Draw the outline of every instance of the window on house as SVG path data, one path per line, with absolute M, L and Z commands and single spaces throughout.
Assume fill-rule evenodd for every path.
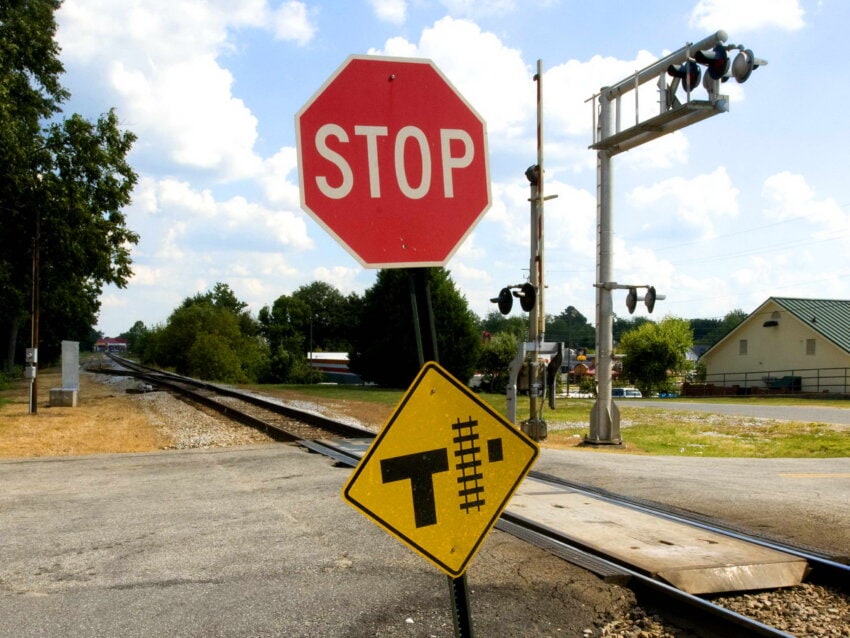
M 816 339 L 812 338 L 806 340 L 806 355 L 816 355 Z
M 748 343 L 746 339 L 741 339 L 739 342 L 739 354 L 742 355 L 746 355 L 748 350 Z

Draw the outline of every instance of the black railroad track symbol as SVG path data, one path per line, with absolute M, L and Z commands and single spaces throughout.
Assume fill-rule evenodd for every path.
M 482 465 L 482 449 L 479 441 L 480 437 L 476 429 L 479 424 L 477 420 L 470 417 L 462 422 L 459 417 L 452 427 L 455 432 L 453 442 L 456 447 L 454 454 L 456 461 L 455 468 L 459 475 L 457 479 L 459 486 L 458 495 L 461 501 L 459 507 L 468 514 L 473 509 L 480 511 L 485 504 Z M 489 462 L 497 462 L 503 460 L 502 443 L 501 438 L 487 440 L 487 458 Z

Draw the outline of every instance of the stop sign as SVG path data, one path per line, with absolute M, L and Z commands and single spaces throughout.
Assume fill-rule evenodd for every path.
M 302 207 L 366 267 L 443 266 L 490 205 L 489 174 L 485 123 L 431 61 L 368 56 L 350 56 L 296 115 L 299 179 Z

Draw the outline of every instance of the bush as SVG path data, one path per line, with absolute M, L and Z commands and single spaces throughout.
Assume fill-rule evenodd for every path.
M 24 375 L 21 366 L 15 366 L 9 371 L 4 371 L 0 370 L 0 390 L 5 390 L 9 388 L 12 381 L 19 379 Z
M 215 380 L 227 382 L 238 382 L 243 380 L 243 374 L 238 356 L 230 347 L 227 340 L 219 335 L 209 334 L 203 334 L 198 337 L 190 348 L 188 354 L 188 375 L 206 380 Z

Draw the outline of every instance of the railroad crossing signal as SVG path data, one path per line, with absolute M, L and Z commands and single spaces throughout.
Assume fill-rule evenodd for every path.
M 461 576 L 538 455 L 537 445 L 485 403 L 438 364 L 429 361 L 422 369 L 380 434 L 375 440 L 343 489 L 343 499 L 451 577 Z

